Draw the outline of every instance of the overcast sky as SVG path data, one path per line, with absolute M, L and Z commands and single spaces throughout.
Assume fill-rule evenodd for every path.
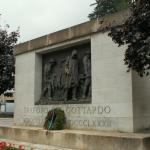
M 93 8 L 89 5 L 95 1 L 93 0 L 0 0 L 0 14 L 2 14 L 0 20 L 0 24 L 6 24 L 6 23 L 10 25 L 10 29 L 13 30 L 17 29 L 17 27 L 20 27 L 20 36 L 19 42 L 23 42 L 35 38 L 66 28 L 83 22 L 88 21 L 88 15 L 92 10 Z

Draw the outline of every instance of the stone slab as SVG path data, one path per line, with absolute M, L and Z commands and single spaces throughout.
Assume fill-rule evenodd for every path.
M 4 127 L 0 127 L 0 137 L 3 139 L 9 139 L 18 141 L 22 141 L 37 144 L 41 144 L 55 146 L 69 148 L 84 150 L 149 150 L 150 148 L 150 133 L 129 133 L 109 132 L 95 131 L 75 130 L 70 130 L 52 131 L 48 131 L 44 130 L 41 128 L 34 128 L 14 126 L 10 127 L 2 126 Z

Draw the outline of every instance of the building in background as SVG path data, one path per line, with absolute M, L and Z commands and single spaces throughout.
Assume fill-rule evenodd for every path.
M 9 114 L 13 114 L 14 110 L 14 90 L 10 90 L 9 92 L 9 90 L 5 92 L 4 95 L 0 95 L 0 114 L 6 114 L 4 113 Z

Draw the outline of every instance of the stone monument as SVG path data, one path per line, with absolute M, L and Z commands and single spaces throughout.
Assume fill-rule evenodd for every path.
M 103 23 L 97 20 L 91 21 L 53 33 L 44 36 L 21 44 L 17 45 L 14 52 L 16 57 L 15 100 L 15 117 L 14 119 L 15 125 L 30 126 L 43 126 L 46 114 L 49 110 L 57 107 L 63 109 L 66 115 L 68 129 L 76 129 L 112 131 L 133 132 L 150 128 L 150 107 L 149 103 L 150 91 L 150 78 L 140 78 L 132 71 L 128 73 L 123 61 L 126 47 L 117 47 L 117 46 L 108 35 L 109 29 L 108 27 L 115 27 L 123 23 L 129 15 L 125 10 L 121 13 L 115 14 L 105 17 Z
M 76 46 L 77 48 L 72 47 L 72 50 L 68 49 L 65 49 L 60 52 L 46 53 L 48 54 L 43 55 L 43 61 L 42 82 L 42 90 L 41 88 L 42 93 L 40 99 L 36 103 L 36 105 L 43 105 L 54 104 L 65 103 L 63 104 L 72 103 L 90 103 L 91 101 L 91 55 L 90 44 L 85 44 L 81 46 Z

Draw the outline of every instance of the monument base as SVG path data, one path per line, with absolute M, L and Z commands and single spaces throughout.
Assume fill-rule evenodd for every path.
M 47 131 L 40 128 L 11 126 L 13 127 L 2 126 L 4 127 L 0 127 L 0 137 L 4 139 L 9 139 L 19 141 L 28 142 L 36 144 L 40 144 L 47 145 L 62 147 L 67 148 L 77 149 L 84 150 L 150 150 L 150 133 L 123 133 L 95 131 L 72 130 L 51 131 Z

